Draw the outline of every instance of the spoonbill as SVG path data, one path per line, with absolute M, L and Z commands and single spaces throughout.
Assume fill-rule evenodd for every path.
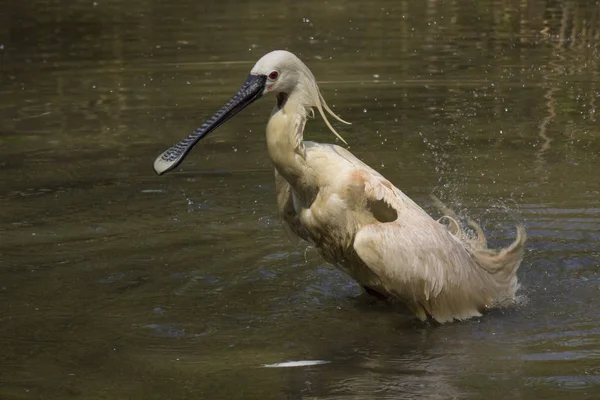
M 421 320 L 432 318 L 441 323 L 478 316 L 486 309 L 514 304 L 519 286 L 516 274 L 523 257 L 526 236 L 524 226 L 518 225 L 515 241 L 507 248 L 495 251 L 487 247 L 485 236 L 477 224 L 469 222 L 476 234 L 470 231 L 452 215 L 442 217 L 447 223 L 434 219 L 412 200 L 380 174 L 341 146 L 303 141 L 305 124 L 316 108 L 329 129 L 345 143 L 330 123 L 325 113 L 347 124 L 328 107 L 310 70 L 298 57 L 287 51 L 277 50 L 264 55 L 253 67 L 246 81 L 234 96 L 198 129 L 157 157 L 153 169 L 160 175 L 178 166 L 195 144 L 246 107 L 264 95 L 275 94 L 276 102 L 266 127 L 266 140 L 269 157 L 274 165 L 278 212 L 287 231 L 315 245 L 324 259 L 352 277 L 371 295 L 403 303 Z

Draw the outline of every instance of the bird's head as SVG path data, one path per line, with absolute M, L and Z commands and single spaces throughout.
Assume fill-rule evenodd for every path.
M 250 72 L 247 79 L 234 96 L 199 128 L 184 139 L 168 149 L 156 158 L 153 169 L 160 175 L 171 170 L 179 165 L 195 144 L 246 107 L 264 95 L 272 93 L 277 95 L 278 106 L 282 106 L 290 96 L 294 97 L 295 103 L 299 104 L 305 114 L 313 107 L 317 108 L 330 130 L 345 143 L 344 139 L 337 133 L 326 118 L 324 110 L 340 121 L 346 123 L 331 111 L 322 96 L 317 85 L 313 74 L 299 58 L 290 52 L 282 50 L 277 50 L 264 55 L 255 65 Z
M 297 90 L 301 90 L 308 85 L 316 86 L 314 75 L 302 61 L 292 53 L 284 50 L 276 50 L 265 55 L 255 64 L 250 73 L 250 77 L 264 77 L 265 81 L 263 95 L 270 93 L 278 94 L 283 93 L 289 94 Z

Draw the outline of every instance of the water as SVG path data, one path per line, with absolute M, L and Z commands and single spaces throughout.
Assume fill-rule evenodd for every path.
M 597 2 L 493 1 L 362 2 L 358 1 L 303 2 L 87 1 L 9 1 L 0 19 L 0 399 L 159 399 L 176 398 L 313 399 L 444 399 L 448 398 L 593 399 L 600 397 L 600 173 L 600 6 Z M 276 218 L 272 170 L 265 152 L 264 127 L 271 105 L 267 99 L 257 102 L 198 146 L 178 171 L 160 178 L 151 171 L 155 156 L 190 132 L 234 93 L 258 57 L 277 47 L 296 52 L 316 74 L 327 102 L 353 126 L 337 126 L 357 156 L 376 168 L 408 194 L 431 211 L 430 192 L 481 221 L 496 247 L 511 242 L 517 220 L 525 222 L 530 238 L 520 276 L 528 304 L 516 310 L 490 312 L 480 319 L 436 327 L 422 325 L 388 307 L 368 301 L 353 282 L 325 264 L 313 250 L 288 241 Z M 308 123 L 307 138 L 330 142 L 336 140 L 317 119 Z M 263 368 L 274 363 L 319 361 L 291 368 Z

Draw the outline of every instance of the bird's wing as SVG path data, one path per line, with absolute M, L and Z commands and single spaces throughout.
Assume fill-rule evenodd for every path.
M 362 179 L 366 207 L 378 221 L 361 227 L 356 234 L 353 246 L 357 254 L 370 269 L 380 277 L 389 290 L 405 295 L 412 292 L 415 299 L 436 297 L 445 285 L 452 284 L 459 285 L 469 271 L 469 253 L 462 242 L 448 231 L 445 226 L 432 219 L 425 211 L 383 177 L 370 174 L 365 170 Z

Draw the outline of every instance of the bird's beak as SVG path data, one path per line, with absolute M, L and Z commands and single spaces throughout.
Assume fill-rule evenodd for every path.
M 203 138 L 254 101 L 261 97 L 264 91 L 266 82 L 266 76 L 262 75 L 251 75 L 233 97 L 200 127 L 183 140 L 168 149 L 155 159 L 154 165 L 154 169 L 159 175 L 169 171 L 178 166 L 193 147 Z

